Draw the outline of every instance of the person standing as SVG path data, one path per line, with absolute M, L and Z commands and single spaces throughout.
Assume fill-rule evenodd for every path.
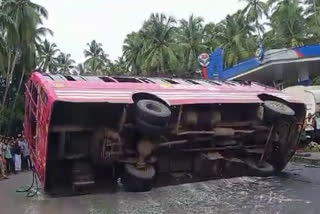
M 4 142 L 3 142 L 4 140 L 2 136 L 1 135 L 0 144 L 0 169 L 1 175 L 4 179 L 8 179 L 7 174 L 6 176 L 5 164 L 4 149 L 3 151 L 4 146 Z
M 15 171 L 17 172 L 21 171 L 21 146 L 20 146 L 18 141 L 17 138 L 14 142 L 14 151 L 13 149 L 14 153 L 14 157 Z
M 31 166 L 30 151 L 27 143 L 24 137 L 25 136 L 21 136 L 20 140 L 21 144 L 22 154 L 22 170 L 28 170 L 32 167 Z
M 5 142 L 4 151 L 4 155 L 6 162 L 7 173 L 12 173 L 16 174 L 13 158 L 12 153 L 11 155 L 12 150 L 12 146 L 9 144 L 9 140 L 8 138 Z

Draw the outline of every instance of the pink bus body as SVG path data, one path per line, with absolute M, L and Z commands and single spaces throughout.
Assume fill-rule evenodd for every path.
M 77 160 L 91 160 L 90 151 L 86 153 L 84 147 L 91 149 L 91 144 L 82 143 L 81 138 L 90 140 L 98 126 L 108 126 L 95 113 L 105 118 L 112 118 L 112 114 L 120 116 L 116 119 L 112 119 L 113 123 L 119 123 L 122 131 L 118 131 L 118 126 L 110 128 L 123 139 L 123 130 L 135 123 L 133 118 L 136 104 L 140 100 L 157 100 L 171 110 L 171 118 L 166 127 L 176 129 L 181 127 L 187 134 L 163 134 L 151 138 L 160 142 L 161 148 L 171 143 L 175 145 L 179 141 L 182 145 L 184 140 L 189 142 L 191 138 L 196 139 L 203 135 L 219 143 L 208 149 L 209 142 L 201 142 L 199 148 L 190 147 L 194 152 L 199 151 L 201 155 L 219 151 L 225 147 L 218 147 L 221 139 L 235 140 L 251 131 L 255 133 L 258 132 L 249 122 L 242 126 L 237 124 L 259 119 L 246 112 L 245 108 L 261 111 L 261 108 L 266 100 L 274 100 L 284 103 L 295 111 L 295 117 L 298 133 L 300 133 L 300 126 L 304 118 L 304 105 L 298 100 L 275 89 L 251 82 L 226 82 L 207 80 L 202 80 L 130 77 L 105 77 L 71 76 L 44 74 L 35 71 L 26 85 L 24 131 L 30 147 L 33 162 L 40 181 L 46 191 L 56 188 L 54 184 L 50 184 L 50 178 L 56 173 L 64 173 L 58 168 L 73 162 L 68 170 L 72 171 Z M 202 121 L 200 113 L 208 110 L 210 114 L 214 111 L 220 120 L 210 128 L 204 125 L 199 125 Z M 121 142 L 120 154 L 114 160 L 123 163 L 129 162 L 124 151 L 129 149 L 121 147 L 129 142 Z M 249 117 L 236 119 L 227 116 L 241 108 L 245 106 L 241 112 Z M 226 136 L 217 133 L 223 128 L 234 135 Z M 77 150 L 76 142 L 86 145 L 77 153 L 72 151 Z M 226 146 L 227 152 L 222 154 L 227 156 L 234 153 Z M 139 152 L 135 151 L 133 156 L 141 161 Z M 250 147 L 246 140 L 240 140 L 245 142 L 241 149 Z M 74 184 L 86 183 L 81 179 L 77 182 L 71 179 Z M 293 156 L 295 145 L 290 152 L 287 156 Z M 265 123 L 266 133 L 272 132 Z M 266 161 L 274 164 L 272 159 L 267 157 Z M 77 137 L 75 133 L 83 133 L 82 137 Z M 95 164 L 89 164 L 96 171 Z M 134 128 L 129 132 L 136 133 L 136 129 Z M 180 151 L 188 151 L 187 146 Z M 260 152 L 262 157 L 267 152 Z M 293 140 L 297 142 L 298 134 Z M 96 117 L 93 121 L 88 117 Z M 68 156 L 68 149 L 72 150 Z M 139 137 L 145 134 L 138 133 Z M 125 117 L 123 112 L 128 112 Z M 264 132 L 262 127 L 259 132 Z M 249 129 L 245 132 L 241 129 Z M 269 144 L 267 138 L 265 144 Z M 110 151 L 109 156 L 114 155 Z M 115 163 L 113 161 L 105 165 Z M 162 159 L 160 154 L 158 160 Z M 83 109 L 82 114 L 79 109 Z M 247 136 L 243 139 L 251 138 Z M 195 160 L 191 160 L 193 164 Z M 52 167 L 48 166 L 52 163 Z

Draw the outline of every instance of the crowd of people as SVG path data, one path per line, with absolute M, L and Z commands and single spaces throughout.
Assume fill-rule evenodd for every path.
M 2 136 L 0 134 L 0 178 L 8 179 L 9 177 L 7 176 L 23 171 L 30 170 L 31 166 L 31 162 L 29 148 L 27 143 L 22 133 L 17 138 Z

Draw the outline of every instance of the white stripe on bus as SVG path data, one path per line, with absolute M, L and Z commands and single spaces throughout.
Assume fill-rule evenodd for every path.
M 193 98 L 187 97 L 167 97 L 166 100 L 192 100 L 203 99 L 210 100 L 214 99 L 225 100 L 250 100 L 258 100 L 257 98 L 253 97 L 215 97 L 191 97 Z M 131 97 L 119 97 L 101 96 L 84 96 L 78 95 L 76 96 L 58 96 L 59 99 L 80 98 L 78 99 L 131 99 Z
M 202 98 L 211 99 L 218 98 L 231 99 L 235 98 L 236 99 L 259 99 L 258 97 L 252 96 L 175 96 L 171 95 L 173 96 L 159 96 L 160 98 L 167 99 L 193 99 Z M 95 97 L 110 98 L 133 98 L 130 96 L 113 96 L 107 95 L 103 96 L 95 95 L 60 95 L 57 97 L 86 97 L 91 98 Z
M 243 95 L 236 96 L 232 95 L 197 95 L 193 95 L 189 94 L 191 95 L 183 95 L 185 96 L 177 95 L 162 95 L 158 97 L 163 98 L 191 98 L 196 97 L 194 98 L 201 97 L 205 97 L 209 98 L 216 97 L 222 97 L 226 98 L 231 97 L 248 98 L 252 98 L 253 97 L 259 99 L 257 96 Z M 95 94 L 86 94 L 88 95 L 82 94 L 63 94 L 59 95 L 61 94 L 57 95 L 60 97 L 67 96 L 83 96 L 90 97 L 94 96 L 105 97 L 131 97 L 133 96 L 123 95 L 117 95 L 107 94 L 103 95 Z
M 174 92 L 170 93 L 156 92 L 151 92 L 149 93 L 158 96 L 207 96 L 256 96 L 259 94 L 255 93 L 227 93 L 229 92 L 221 93 L 206 93 L 190 92 L 178 93 Z M 87 92 L 81 91 L 56 91 L 57 95 L 67 95 L 65 94 L 72 95 L 93 95 L 91 94 L 98 95 L 122 95 L 120 96 L 128 95 L 132 95 L 133 93 L 129 92 L 125 92 L 105 91 L 98 91 L 100 92 L 92 91 L 85 91 Z M 288 95 L 269 93 L 271 95 L 284 98 L 291 98 Z
M 257 94 L 252 94 L 244 93 L 240 94 L 230 93 L 188 93 L 180 94 L 172 93 L 164 94 L 152 93 L 153 95 L 162 96 L 257 96 Z M 57 95 L 110 95 L 123 96 L 127 96 L 132 94 L 123 93 L 121 94 L 111 93 L 97 93 L 91 92 L 93 93 L 72 92 L 68 92 L 70 93 L 57 93 Z M 286 97 L 281 95 L 280 95 L 282 97 Z

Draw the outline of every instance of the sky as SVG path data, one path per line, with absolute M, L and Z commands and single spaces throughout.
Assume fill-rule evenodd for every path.
M 44 22 L 44 25 L 54 31 L 54 36 L 48 38 L 51 42 L 55 42 L 61 51 L 68 53 L 79 63 L 84 61 L 83 51 L 86 47 L 86 43 L 94 39 L 98 42 L 102 43 L 105 51 L 109 56 L 109 58 L 113 60 L 122 55 L 122 48 L 123 42 L 127 34 L 140 29 L 144 21 L 149 17 L 151 13 L 162 13 L 173 16 L 177 19 L 187 18 L 192 14 L 203 17 L 206 23 L 211 22 L 217 23 L 223 19 L 227 14 L 231 14 L 244 7 L 245 3 L 238 0 L 202 0 L 200 1 L 192 0 L 100 0 L 31 0 L 45 7 L 49 11 L 49 16 L 48 20 Z

